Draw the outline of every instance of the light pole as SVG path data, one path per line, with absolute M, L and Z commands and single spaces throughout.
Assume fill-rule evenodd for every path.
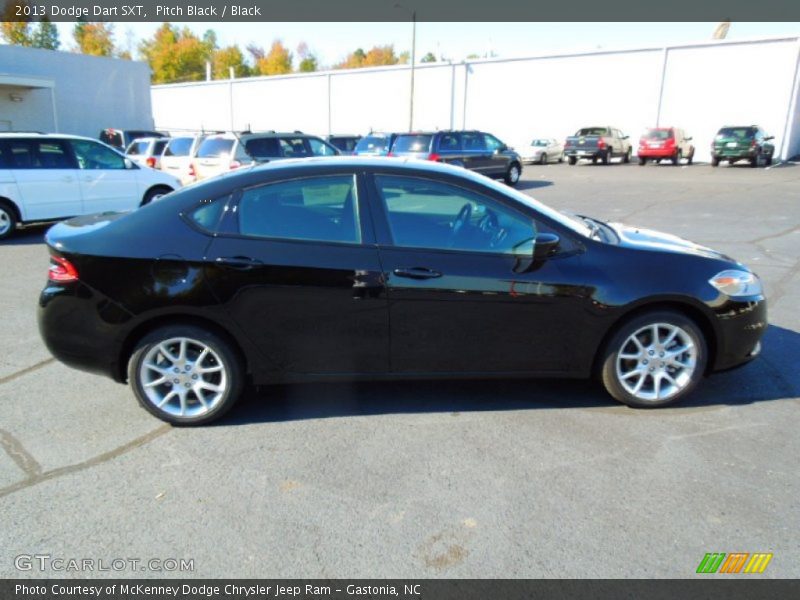
M 412 20 L 412 36 L 410 80 L 410 93 L 409 116 L 409 132 L 413 131 L 414 98 L 415 72 L 415 61 L 416 39 L 416 10 L 412 10 L 398 3 L 396 3 L 393 7 L 411 12 Z

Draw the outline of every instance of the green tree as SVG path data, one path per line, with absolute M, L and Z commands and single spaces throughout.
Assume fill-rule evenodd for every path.
M 436 58 L 434 54 L 430 52 L 429 52 L 424 56 L 422 57 L 421 62 L 424 63 L 431 63 L 436 62 Z
M 227 47 L 218 49 L 213 52 L 212 59 L 212 65 L 213 75 L 215 79 L 222 79 L 230 77 L 230 67 L 234 67 L 234 73 L 236 77 L 246 77 L 250 75 L 250 68 L 246 63 L 243 54 L 237 45 L 233 45 Z
M 205 66 L 207 61 L 212 59 L 212 53 L 209 47 L 209 40 L 200 38 L 187 28 L 180 29 L 165 22 L 154 34 L 152 38 L 141 42 L 139 48 L 140 53 L 150 66 L 152 73 L 152 83 L 163 83 L 185 81 L 197 81 L 205 78 Z
M 272 44 L 270 51 L 261 57 L 256 59 L 255 71 L 260 75 L 275 75 L 292 73 L 292 54 L 283 44 L 280 40 L 275 40 Z
M 59 35 L 57 27 L 51 22 L 47 18 L 43 18 L 39 23 L 32 36 L 32 46 L 45 49 L 53 50 L 57 50 L 60 45 Z
M 89 55 L 110 57 L 115 55 L 115 48 L 113 40 L 113 24 L 102 22 L 77 22 L 73 29 L 73 37 L 77 45 L 77 52 Z
M 316 56 L 310 52 L 306 43 L 302 42 L 298 45 L 297 54 L 300 61 L 298 67 L 298 72 L 313 72 L 318 70 L 318 62 Z

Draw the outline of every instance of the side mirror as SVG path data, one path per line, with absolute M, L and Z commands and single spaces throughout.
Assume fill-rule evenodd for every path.
M 629 139 L 629 136 L 627 135 L 625 135 L 621 138 L 624 140 Z
M 694 138 L 690 137 L 686 137 L 684 141 L 690 141 Z
M 775 137 L 770 135 L 765 137 L 764 140 L 765 141 L 773 140 L 774 138 Z
M 536 236 L 533 252 L 534 261 L 542 261 L 548 258 L 558 249 L 560 242 L 559 236 L 553 233 L 541 233 Z

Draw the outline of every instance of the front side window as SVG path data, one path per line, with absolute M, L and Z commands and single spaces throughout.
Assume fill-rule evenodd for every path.
M 359 243 L 361 238 L 358 215 L 355 179 L 354 175 L 338 175 L 303 179 L 269 184 L 245 190 L 239 202 L 239 232 L 245 236 L 336 242 Z
M 303 138 L 281 138 L 279 141 L 282 155 L 287 158 L 301 158 L 309 156 L 309 152 L 306 146 Z
M 466 132 L 462 134 L 462 142 L 463 150 L 467 151 L 480 152 L 486 151 L 487 148 L 484 136 L 478 133 L 472 132 Z
M 72 146 L 81 169 L 125 169 L 126 167 L 124 158 L 116 152 L 96 142 L 85 140 L 71 140 Z
M 484 137 L 486 145 L 489 151 L 502 150 L 505 146 L 505 144 L 493 136 L 485 133 Z
M 315 156 L 336 156 L 338 153 L 331 145 L 327 144 L 321 140 L 314 138 L 308 138 L 308 142 L 311 149 L 311 153 Z M 355 141 L 351 146 L 355 147 Z
M 8 140 L 6 151 L 6 161 L 10 163 L 11 168 L 20 169 L 75 169 L 77 166 L 64 140 L 45 139 L 41 140 L 35 139 Z
M 399 176 L 378 175 L 375 179 L 389 223 L 395 246 L 449 250 L 514 254 L 531 252 L 536 233 L 532 219 L 488 197 L 462 188 L 432 180 Z

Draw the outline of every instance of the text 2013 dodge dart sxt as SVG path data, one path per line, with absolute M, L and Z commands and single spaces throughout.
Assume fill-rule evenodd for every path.
M 40 297 L 39 330 L 51 352 L 66 364 L 129 382 L 141 405 L 156 416 L 172 423 L 199 424 L 221 416 L 236 400 L 246 383 L 429 377 L 598 377 L 613 398 L 635 407 L 667 406 L 688 394 L 706 373 L 742 365 L 757 355 L 766 325 L 766 305 L 759 279 L 747 267 L 715 251 L 663 233 L 563 215 L 506 186 L 463 169 L 420 161 L 376 158 L 337 158 L 289 161 L 242 170 L 175 193 L 129 214 L 104 214 L 75 219 L 55 226 L 46 235 L 52 259 L 48 282 Z

